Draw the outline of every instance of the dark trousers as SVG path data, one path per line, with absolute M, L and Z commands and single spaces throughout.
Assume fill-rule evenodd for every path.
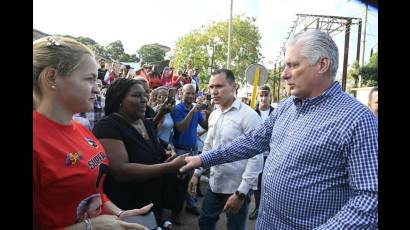
M 205 195 L 203 202 L 201 213 L 199 220 L 199 226 L 200 230 L 215 230 L 216 224 L 219 218 L 219 216 L 222 212 L 227 200 L 233 194 L 226 194 L 216 193 L 212 192 L 209 187 Z M 234 214 L 226 214 L 227 218 L 227 230 L 245 230 L 248 211 L 249 205 L 253 190 L 249 190 L 248 194 L 246 196 L 244 203 L 238 213 Z

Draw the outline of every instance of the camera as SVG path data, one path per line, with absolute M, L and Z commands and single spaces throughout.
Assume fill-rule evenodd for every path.
M 198 110 L 205 110 L 209 107 L 208 106 L 205 102 L 204 104 L 202 104 L 198 106 Z
M 209 101 L 211 101 L 212 98 L 210 94 L 207 94 L 206 96 L 206 100 Z

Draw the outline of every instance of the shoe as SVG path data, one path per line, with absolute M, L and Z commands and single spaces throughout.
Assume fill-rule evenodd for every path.
M 258 210 L 256 207 L 249 215 L 249 220 L 256 220 L 258 216 Z
M 178 226 L 181 225 L 180 215 L 178 214 L 176 214 L 172 213 L 170 218 L 172 223 Z
M 199 216 L 200 214 L 197 208 L 198 207 L 188 207 L 188 205 L 185 209 L 185 211 L 194 215 Z
M 163 228 L 161 229 L 167 230 L 171 230 L 172 228 L 172 223 L 169 221 L 165 221 L 163 224 Z

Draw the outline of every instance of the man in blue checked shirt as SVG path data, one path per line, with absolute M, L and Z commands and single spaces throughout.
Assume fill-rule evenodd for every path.
M 207 167 L 252 157 L 265 151 L 270 151 L 265 164 L 262 181 L 262 194 L 256 226 L 257 230 L 316 229 L 376 229 L 378 221 L 378 130 L 378 125 L 375 117 L 369 109 L 357 100 L 342 91 L 340 84 L 334 81 L 338 66 L 338 48 L 330 36 L 317 30 L 310 30 L 296 35 L 288 42 L 284 61 L 285 67 L 281 75 L 288 85 L 291 96 L 281 102 L 271 115 L 263 123 L 253 130 L 236 138 L 229 145 L 222 145 L 213 150 L 194 157 L 186 157 L 187 165 L 181 168 L 181 172 L 201 166 Z

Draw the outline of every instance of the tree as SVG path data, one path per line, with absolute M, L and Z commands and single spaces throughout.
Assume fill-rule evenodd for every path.
M 348 81 L 353 81 L 352 87 L 354 88 L 359 87 L 358 83 L 360 71 L 360 66 L 357 60 L 356 60 L 352 63 L 351 67 L 348 72 Z
M 126 53 L 125 53 L 121 55 L 118 61 L 123 62 L 138 62 L 141 60 L 135 55 L 137 54 L 132 54 L 130 55 Z
M 200 87 L 203 88 L 208 83 L 211 69 L 226 68 L 227 57 L 228 25 L 228 21 L 215 22 L 196 30 L 194 30 L 177 41 L 175 49 L 171 59 L 171 63 L 175 68 L 185 70 L 189 68 L 198 67 L 201 71 Z M 233 27 L 231 62 L 232 70 L 234 73 L 238 84 L 243 84 L 246 82 L 245 75 L 245 70 L 250 64 L 257 63 L 261 59 L 260 46 L 260 42 L 261 36 L 255 23 L 256 19 L 248 17 L 243 16 L 235 16 L 232 21 Z
M 370 87 L 379 85 L 378 84 L 378 53 L 374 53 L 371 57 L 368 64 L 360 68 L 360 73 L 362 77 L 363 81 L 363 85 Z
M 165 66 L 165 51 L 160 45 L 156 44 L 153 44 L 149 45 L 145 45 L 141 46 L 139 50 L 137 52 L 142 62 L 148 63 L 149 64 L 153 64 L 157 66 L 159 70 L 162 70 Z
M 89 48 L 93 50 L 96 55 L 106 58 L 110 58 L 109 57 L 108 53 L 103 46 L 99 44 L 95 41 L 93 39 L 86 37 L 80 36 L 76 38 L 74 38 L 78 41 L 89 47 Z
M 115 60 L 120 60 L 120 59 L 124 54 L 124 50 L 122 42 L 119 40 L 112 42 L 108 45 L 105 48 L 107 52 L 109 57 Z

